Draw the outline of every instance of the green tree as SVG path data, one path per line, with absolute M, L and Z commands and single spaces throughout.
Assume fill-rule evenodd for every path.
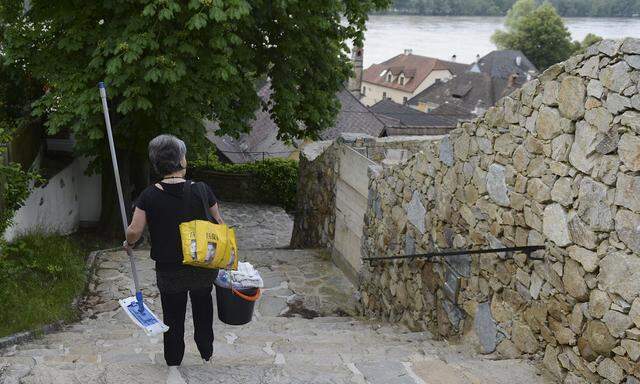
M 529 16 L 535 11 L 538 6 L 535 0 L 519 0 L 510 8 L 505 19 L 505 25 L 507 29 L 512 29 L 516 28 L 521 23 L 524 18 Z
M 4 65 L 0 53 L 0 247 L 2 242 L 2 234 L 11 224 L 16 210 L 20 208 L 29 194 L 29 184 L 34 179 L 40 180 L 35 172 L 25 171 L 24 168 L 28 168 L 30 164 L 23 164 L 7 161 L 8 154 L 7 148 L 18 133 L 24 130 L 40 126 L 41 122 L 31 116 L 30 109 L 31 103 L 39 98 L 43 93 L 42 85 L 20 66 L 16 65 Z M 0 52 L 2 48 L 2 40 L 0 40 Z
M 1 0 L 0 5 L 0 24 L 5 25 L 3 49 L 8 61 L 26 68 L 48 84 L 50 91 L 34 103 L 33 114 L 46 118 L 46 127 L 51 134 L 70 127 L 76 140 L 78 153 L 96 156 L 95 167 L 102 166 L 105 184 L 112 185 L 107 152 L 97 82 L 104 80 L 108 87 L 113 123 L 127 197 L 135 196 L 148 181 L 145 152 L 148 140 L 159 133 L 173 133 L 193 144 L 204 137 L 203 118 L 218 120 L 221 128 L 218 133 L 235 136 L 249 129 L 248 123 L 260 104 L 254 85 L 257 80 L 268 75 L 273 85 L 272 103 L 265 105 L 279 126 L 279 138 L 286 140 L 305 137 L 315 138 L 321 130 L 332 125 L 339 108 L 335 95 L 351 72 L 347 41 L 361 42 L 368 12 L 388 6 L 389 0 L 341 0 L 319 1 L 279 0 L 144 0 L 136 1 L 114 0 L 97 1 L 69 0 Z M 109 200 L 102 203 L 112 206 L 115 200 L 113 191 L 102 192 Z M 30 8 L 25 10 L 24 3 L 30 3 Z
M 509 17 L 506 22 L 506 31 L 496 31 L 491 40 L 501 49 L 512 49 L 522 51 L 539 69 L 543 70 L 556 63 L 566 59 L 577 49 L 571 40 L 571 35 L 551 3 L 546 2 L 530 11 L 529 5 L 533 0 L 518 0 L 512 9 L 527 9 L 524 13 L 518 13 L 517 17 Z
M 580 44 L 580 49 L 584 51 L 585 50 L 592 45 L 599 42 L 603 40 L 604 39 L 600 36 L 590 33 L 588 33 Z

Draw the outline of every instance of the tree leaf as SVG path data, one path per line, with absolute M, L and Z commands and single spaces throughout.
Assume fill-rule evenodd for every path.
M 197 13 L 191 17 L 187 24 L 188 29 L 193 30 L 198 30 L 205 27 L 207 24 L 207 20 L 204 14 L 200 13 Z

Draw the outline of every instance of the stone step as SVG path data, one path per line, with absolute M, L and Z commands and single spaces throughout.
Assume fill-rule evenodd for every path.
M 450 384 L 485 383 L 505 384 L 513 382 L 514 372 L 519 372 L 519 382 L 536 383 L 546 382 L 537 376 L 534 367 L 520 361 L 492 361 L 449 358 L 449 363 L 427 353 L 417 354 L 415 348 L 405 344 L 390 345 L 384 340 L 363 344 L 353 343 L 348 340 L 328 341 L 321 338 L 293 342 L 287 337 L 272 335 L 280 341 L 262 345 L 262 340 L 240 337 L 231 344 L 216 341 L 213 367 L 200 367 L 201 361 L 193 343 L 189 340 L 182 369 L 187 383 L 206 383 L 215 374 L 221 378 L 219 382 L 266 382 L 254 380 L 256 376 L 280 383 L 337 383 L 360 382 L 366 384 L 389 383 Z M 162 345 L 149 343 L 133 348 L 123 340 L 112 340 L 113 344 L 101 343 L 85 343 L 62 348 L 52 345 L 34 344 L 37 348 L 18 348 L 8 364 L 12 366 L 12 372 L 24 372 L 35 357 L 40 363 L 22 383 L 43 383 L 84 382 L 102 369 L 101 377 L 106 377 L 103 382 L 110 383 L 129 374 L 134 367 L 156 374 L 164 369 L 163 364 Z M 397 337 L 422 338 L 421 334 L 404 334 Z M 141 377 L 140 383 L 151 382 Z M 244 377 L 253 371 L 252 378 Z
M 400 361 L 384 360 L 374 360 L 358 362 L 354 364 L 330 361 L 324 363 L 315 356 L 308 356 L 300 361 L 289 360 L 264 359 L 257 360 L 249 356 L 228 356 L 215 358 L 213 365 L 202 365 L 197 355 L 187 354 L 182 366 L 179 370 L 186 383 L 262 383 L 266 382 L 289 383 L 343 383 L 358 382 L 372 384 L 395 383 L 404 384 L 472 384 L 479 383 L 494 384 L 513 383 L 513 362 L 500 362 L 503 368 L 496 370 L 493 362 L 478 361 L 469 366 L 449 364 L 437 359 L 409 363 Z M 140 360 L 136 355 L 122 356 L 116 360 L 103 361 L 95 364 L 88 364 L 84 362 L 69 362 L 55 366 L 50 365 L 46 362 L 35 367 L 22 383 L 41 383 L 92 382 L 98 380 L 107 384 L 120 382 L 135 383 L 143 383 L 166 382 L 167 370 L 158 354 L 155 358 L 155 362 L 150 359 Z M 536 379 L 535 375 L 528 371 L 528 375 L 518 376 L 518 382 L 535 383 L 544 381 Z M 13 357 L 14 372 L 6 372 L 4 377 L 9 379 L 19 377 L 19 372 L 15 371 L 17 357 Z M 23 365 L 28 365 L 28 360 L 23 360 Z

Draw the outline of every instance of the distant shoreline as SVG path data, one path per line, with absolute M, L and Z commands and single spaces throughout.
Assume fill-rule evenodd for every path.
M 505 17 L 507 13 L 503 14 L 443 14 L 423 13 L 419 13 L 407 11 L 385 11 L 381 12 L 373 12 L 369 15 L 382 16 L 417 16 L 440 17 Z M 621 19 L 640 18 L 640 14 L 634 14 L 629 16 L 602 16 L 580 15 L 566 16 L 560 15 L 564 19 L 575 19 L 582 18 L 605 19 L 610 18 Z

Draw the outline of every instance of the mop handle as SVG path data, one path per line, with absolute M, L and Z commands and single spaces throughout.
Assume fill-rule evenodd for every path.
M 104 116 L 107 132 L 108 140 L 111 156 L 119 201 L 120 210 L 125 237 L 128 226 L 126 211 L 124 201 L 117 160 L 109 114 L 105 84 L 100 81 L 99 86 L 100 95 L 102 102 Z M 142 309 L 142 297 L 138 281 L 137 270 L 135 264 L 133 252 L 128 247 L 127 251 L 131 266 L 137 300 Z

